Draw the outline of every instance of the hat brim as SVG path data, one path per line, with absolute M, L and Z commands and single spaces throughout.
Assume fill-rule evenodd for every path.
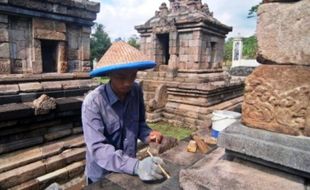
M 153 68 L 157 65 L 156 64 L 154 61 L 144 61 L 140 62 L 135 62 L 120 64 L 106 66 L 95 69 L 94 70 L 90 72 L 90 76 L 93 77 L 107 76 L 106 75 L 106 74 L 112 71 L 125 70 L 132 69 L 143 70 Z

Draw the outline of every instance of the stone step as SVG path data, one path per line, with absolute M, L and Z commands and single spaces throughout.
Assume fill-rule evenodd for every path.
M 6 121 L 14 119 L 14 120 L 18 119 L 31 117 L 35 116 L 35 109 L 31 106 L 34 104 L 30 103 L 10 103 L 6 104 L 0 105 L 0 121 Z M 72 110 L 80 110 L 80 109 L 83 99 L 83 98 L 79 96 L 77 97 L 70 97 L 60 98 L 56 99 L 56 111 L 58 112 L 62 112 Z
M 64 173 L 64 175 L 69 175 L 67 169 L 74 166 L 70 165 L 66 167 L 66 165 L 77 161 L 84 160 L 85 154 L 85 147 L 81 148 L 75 148 L 64 151 L 58 155 L 53 156 L 48 158 L 44 160 L 37 161 L 8 171 L 0 173 L 0 189 L 6 189 L 20 184 L 36 178 L 40 182 L 46 182 L 48 179 L 57 177 L 59 178 Z M 83 167 L 82 171 L 85 169 Z M 51 174 L 47 174 L 51 172 Z M 15 177 L 18 176 L 18 178 Z M 62 180 L 68 180 L 67 179 Z
M 37 146 L 22 150 L 13 152 L 12 153 L 4 154 L 0 156 L 0 173 L 2 173 L 28 164 L 34 162 L 59 154 L 66 150 L 71 148 L 72 147 L 83 147 L 84 143 L 84 139 L 82 135 L 78 135 L 74 136 L 70 136 L 70 137 L 55 141 L 51 143 L 45 145 Z
M 36 179 L 33 179 L 18 185 L 11 188 L 9 189 L 14 190 L 24 190 L 39 189 L 43 189 L 47 187 L 53 183 L 58 183 L 60 184 L 65 183 L 79 176 L 83 175 L 85 165 L 85 161 L 78 161 L 68 165 L 65 167 L 35 178 Z M 77 184 L 78 185 L 82 185 L 84 184 L 81 178 L 81 177 L 78 178 L 80 179 Z M 67 186 L 63 186 L 68 188 L 65 189 L 75 189 Z M 82 186 L 78 186 L 75 188 L 82 189 Z

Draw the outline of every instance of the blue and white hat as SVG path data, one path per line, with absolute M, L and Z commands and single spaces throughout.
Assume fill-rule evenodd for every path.
M 93 77 L 97 77 L 104 76 L 108 73 L 112 71 L 131 69 L 143 70 L 152 68 L 156 66 L 156 64 L 154 61 L 150 60 L 141 52 L 127 43 L 122 41 L 117 41 L 119 42 L 114 42 L 104 55 L 102 57 L 94 69 L 90 72 L 90 76 Z

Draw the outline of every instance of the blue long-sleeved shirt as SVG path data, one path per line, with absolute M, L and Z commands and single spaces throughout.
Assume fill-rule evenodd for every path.
M 120 101 L 113 91 L 110 83 L 98 87 L 87 95 L 84 100 L 82 107 L 82 120 L 85 143 L 87 147 L 86 154 L 86 176 L 93 181 L 97 181 L 109 172 L 115 172 L 133 174 L 135 166 L 139 160 L 136 159 L 137 143 L 137 138 L 145 142 L 151 130 L 147 125 L 145 121 L 145 111 L 142 91 L 138 84 L 135 83 L 123 102 Z

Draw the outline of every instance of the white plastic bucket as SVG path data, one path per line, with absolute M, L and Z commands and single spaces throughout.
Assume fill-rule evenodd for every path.
M 219 111 L 215 111 L 211 114 L 213 115 L 212 120 L 212 125 L 211 136 L 217 138 L 220 132 L 230 125 L 236 121 L 240 120 L 241 116 L 241 114 L 237 112 L 222 110 L 217 110 Z

